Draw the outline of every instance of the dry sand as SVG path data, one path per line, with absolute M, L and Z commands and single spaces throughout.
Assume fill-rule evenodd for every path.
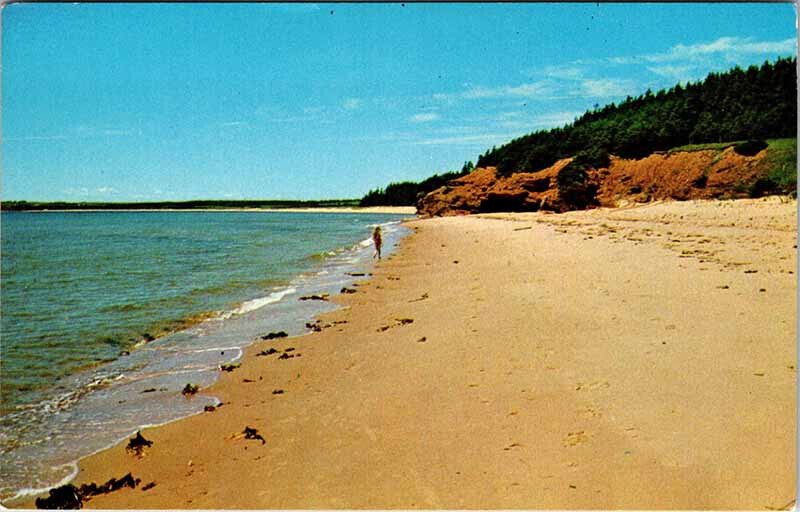
M 100 482 L 132 472 L 142 484 L 90 500 L 92 508 L 340 508 L 757 509 L 786 507 L 795 500 L 796 376 L 796 203 L 771 199 L 757 201 L 664 203 L 562 214 L 507 214 L 429 219 L 408 224 L 417 232 L 405 240 L 396 255 L 379 264 L 372 279 L 337 300 L 348 307 L 322 317 L 331 327 L 307 336 L 254 344 L 237 371 L 223 374 L 211 392 L 225 403 L 217 410 L 142 433 L 154 442 L 139 459 L 119 446 L 84 460 L 76 483 Z M 254 354 L 273 345 L 299 357 L 283 360 Z M 246 426 L 257 428 L 267 444 L 240 435 Z

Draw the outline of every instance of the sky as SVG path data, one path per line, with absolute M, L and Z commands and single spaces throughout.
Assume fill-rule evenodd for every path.
M 2 200 L 128 201 L 210 199 L 314 199 L 355 198 L 391 182 L 423 179 L 435 173 L 456 170 L 491 147 L 532 131 L 564 125 L 593 107 L 704 77 L 709 73 L 797 54 L 796 10 L 794 4 L 555 4 L 243 4 L 33 4 L 6 4 L 2 16 Z

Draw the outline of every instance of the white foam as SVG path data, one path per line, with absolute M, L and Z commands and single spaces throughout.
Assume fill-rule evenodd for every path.
M 63 465 L 71 468 L 70 473 L 55 484 L 51 486 L 39 488 L 23 488 L 18 491 L 13 496 L 3 501 L 10 502 L 26 497 L 45 493 L 51 489 L 63 486 L 71 482 L 78 474 L 79 470 L 77 462 L 73 462 Z
M 230 346 L 228 347 L 213 347 L 209 348 L 192 350 L 193 353 L 216 352 L 217 351 L 239 351 L 240 354 L 242 350 L 240 346 Z
M 267 305 L 280 301 L 286 295 L 297 292 L 295 288 L 288 288 L 283 290 L 272 293 L 268 296 L 250 300 L 243 303 L 236 309 L 232 311 L 232 314 L 241 315 L 261 308 Z

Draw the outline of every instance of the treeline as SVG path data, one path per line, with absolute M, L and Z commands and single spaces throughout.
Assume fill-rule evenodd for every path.
M 641 158 L 653 152 L 688 144 L 759 139 L 795 137 L 797 123 L 796 58 L 783 58 L 744 70 L 738 67 L 724 73 L 711 73 L 703 81 L 681 85 L 653 93 L 649 90 L 643 95 L 587 112 L 572 123 L 560 128 L 538 131 L 518 138 L 498 148 L 493 148 L 478 158 L 477 167 L 496 166 L 501 176 L 517 172 L 533 172 L 548 167 L 561 158 L 581 156 L 583 165 L 607 166 L 608 154 L 629 158 Z
M 415 206 L 419 198 L 444 185 L 451 180 L 465 175 L 472 171 L 474 164 L 470 161 L 463 164 L 461 171 L 454 171 L 441 174 L 436 174 L 420 182 L 409 181 L 394 183 L 390 183 L 387 187 L 371 190 L 359 201 L 359 206 Z
M 353 207 L 359 205 L 359 199 L 334 199 L 332 200 L 201 200 L 158 202 L 51 202 L 5 201 L 0 204 L 0 208 L 4 211 L 62 210 L 144 210 L 158 209 L 182 210 L 205 209 L 244 208 L 267 208 L 271 209 L 292 208 L 337 207 Z

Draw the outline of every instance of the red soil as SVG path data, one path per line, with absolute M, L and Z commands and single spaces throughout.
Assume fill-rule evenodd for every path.
M 639 160 L 624 159 L 612 156 L 608 168 L 588 169 L 589 182 L 597 187 L 596 200 L 600 206 L 617 206 L 621 200 L 643 202 L 667 199 L 681 200 L 747 196 L 747 187 L 767 171 L 763 162 L 767 149 L 753 156 L 738 155 L 731 146 L 722 151 L 708 150 L 669 153 L 658 152 Z M 573 209 L 559 198 L 556 176 L 572 159 L 562 159 L 546 169 L 532 173 L 516 173 L 506 177 L 498 177 L 494 167 L 479 168 L 467 175 L 457 179 L 425 196 L 418 205 L 420 214 L 431 216 L 454 215 L 492 211 L 526 211 L 537 210 L 564 211 Z

